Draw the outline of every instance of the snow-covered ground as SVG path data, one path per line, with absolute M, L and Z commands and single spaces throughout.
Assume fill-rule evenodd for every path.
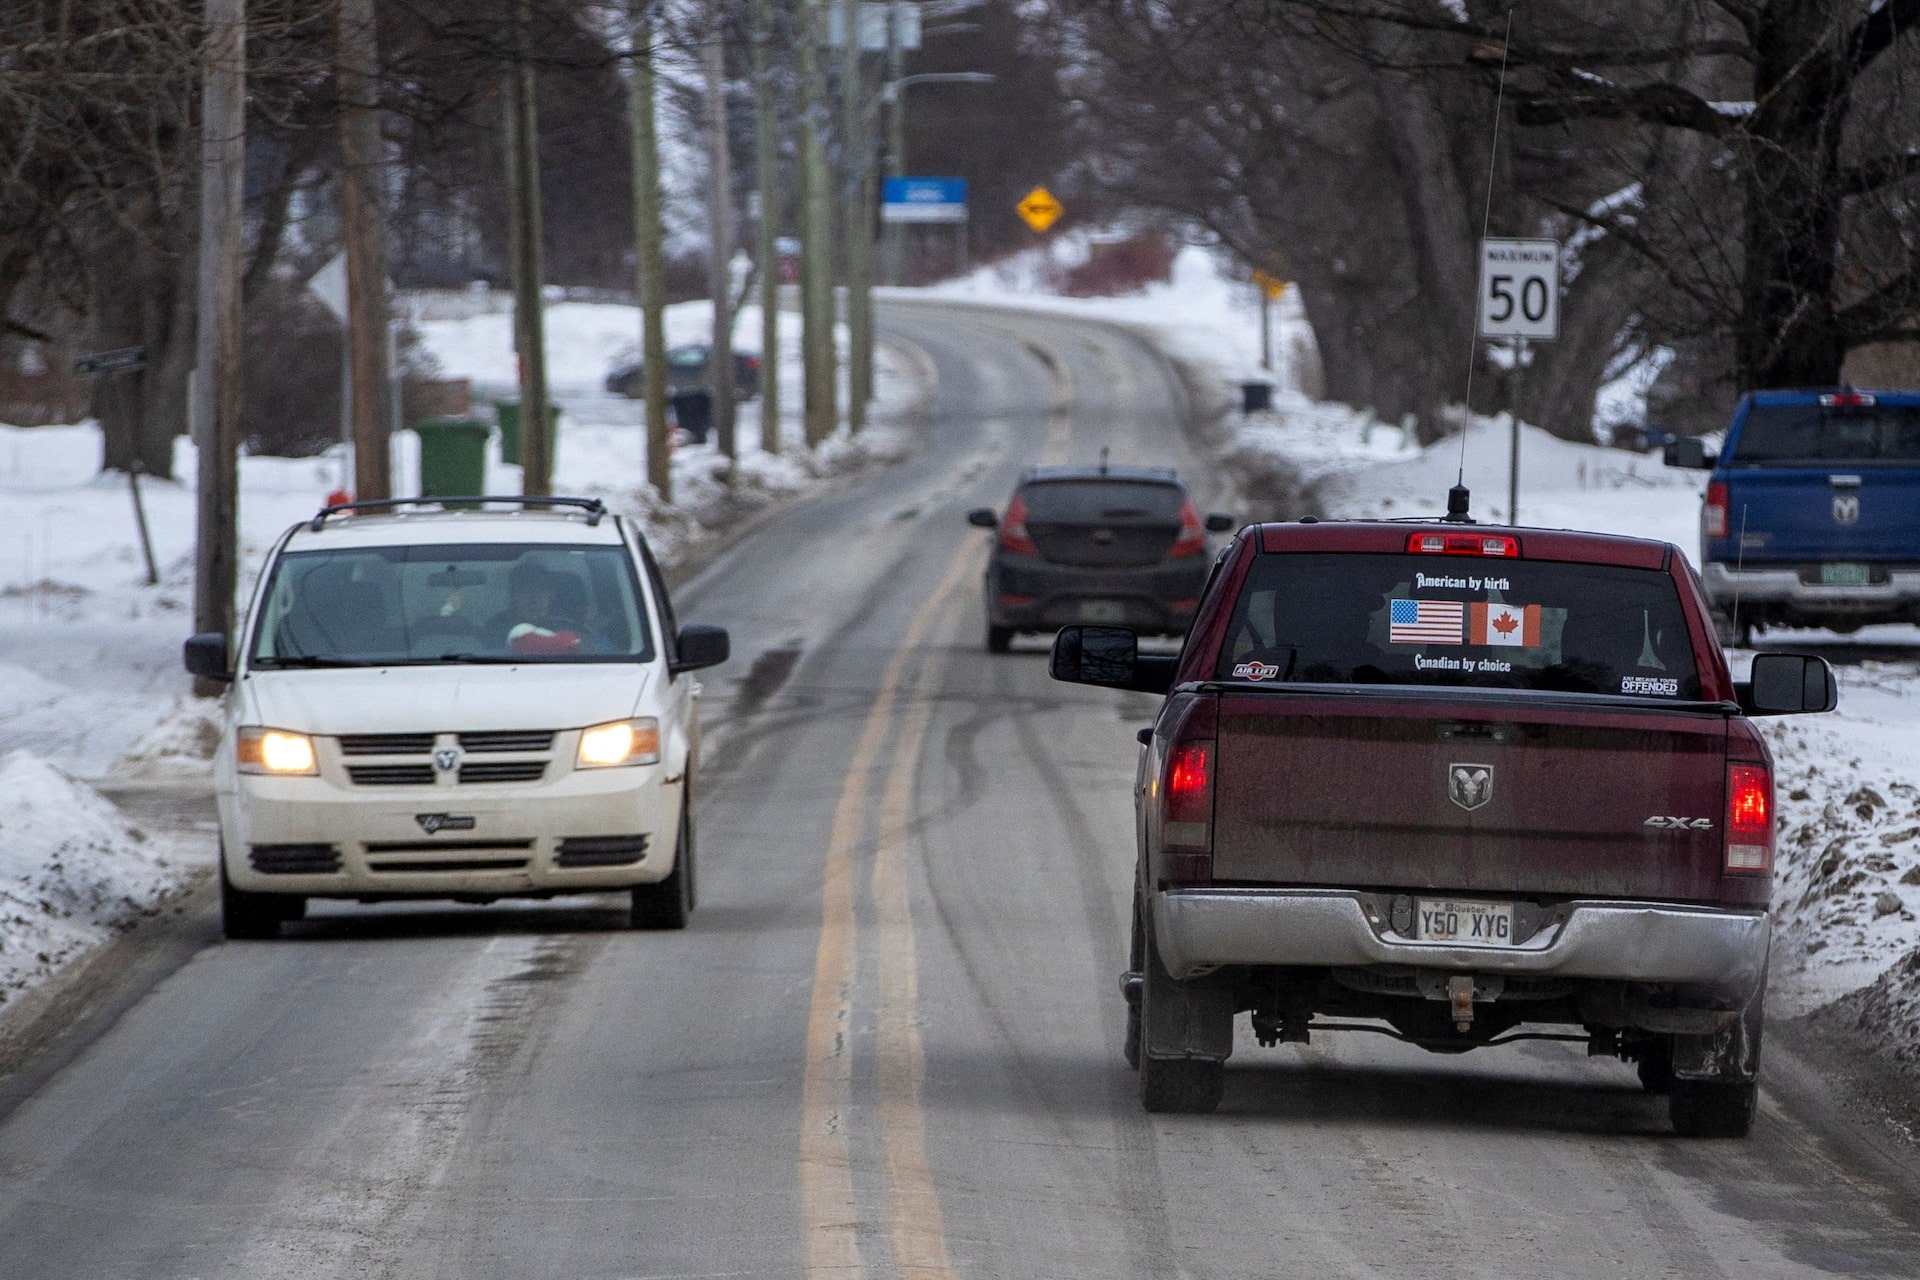
M 91 424 L 25 429 L 0 425 L 0 796 L 0 1009 L 9 993 L 44 978 L 208 866 L 206 840 L 176 848 L 162 834 L 140 833 L 89 785 L 206 778 L 215 707 L 185 696 L 179 646 L 192 627 L 195 450 L 184 439 L 175 446 L 175 481 L 142 480 L 141 491 L 160 581 L 148 584 L 127 480 L 100 474 L 100 431 Z M 601 389 L 608 366 L 637 348 L 638 314 L 631 306 L 560 302 L 546 310 L 554 398 L 562 407 L 555 453 L 555 490 L 600 497 L 641 521 L 658 554 L 670 567 L 715 534 L 770 504 L 907 449 L 909 440 L 895 420 L 920 394 L 919 376 L 902 354 L 884 347 L 877 353 L 875 424 L 855 439 L 842 435 L 810 451 L 799 438 L 798 323 L 783 315 L 780 358 L 784 434 L 777 454 L 761 450 L 758 400 L 741 405 L 738 461 L 730 469 L 713 444 L 678 446 L 672 458 L 675 503 L 662 505 L 647 486 L 642 405 Z M 505 297 L 461 293 L 411 299 L 412 323 L 443 375 L 473 380 L 476 416 L 490 417 L 492 400 L 513 397 L 515 364 Z M 309 459 L 242 458 L 239 507 L 242 594 L 279 533 L 319 508 L 349 468 L 338 452 Z M 668 334 L 674 343 L 706 339 L 712 316 L 707 303 L 671 307 Z M 392 446 L 396 493 L 418 493 L 418 436 L 401 431 Z M 488 492 L 519 493 L 519 468 L 502 462 L 496 439 L 489 447 Z M 759 315 L 750 309 L 738 318 L 738 349 L 758 353 Z
M 1820 1009 L 1890 1057 L 1920 1067 L 1920 695 L 1920 629 L 1876 626 L 1847 637 L 1821 632 L 1781 632 L 1762 638 L 1770 649 L 1808 643 L 1837 662 L 1840 709 L 1829 715 L 1759 721 L 1777 756 L 1780 836 L 1771 994 L 1775 1010 L 1792 1016 Z M 1461 434 L 1424 448 L 1369 412 L 1313 400 L 1304 391 L 1314 360 L 1311 336 L 1291 294 L 1274 311 L 1274 410 L 1251 415 L 1226 414 L 1213 435 L 1215 455 L 1257 517 L 1288 518 L 1313 509 L 1329 517 L 1404 517 L 1444 512 L 1447 488 L 1463 473 L 1478 519 L 1507 522 L 1512 425 L 1508 417 L 1478 418 Z M 1216 403 L 1237 403 L 1236 384 L 1260 375 L 1259 300 L 1251 285 L 1230 280 L 1205 250 L 1189 248 L 1178 255 L 1170 281 L 1121 298 L 1055 298 L 1034 291 L 1052 270 L 1043 253 L 1023 255 L 928 292 L 956 299 L 1088 315 L 1145 331 L 1217 389 Z M 1518 515 L 1522 523 L 1660 538 L 1695 555 L 1704 473 L 1667 469 L 1656 456 L 1570 442 L 1522 425 Z M 1609 387 L 1610 414 L 1631 418 L 1636 387 Z M 1730 654 L 1738 674 L 1751 654 Z

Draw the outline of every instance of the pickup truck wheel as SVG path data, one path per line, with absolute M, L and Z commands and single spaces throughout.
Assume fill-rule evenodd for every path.
M 298 918 L 304 914 L 304 899 L 297 899 L 293 904 L 284 903 L 275 895 L 248 892 L 236 888 L 227 877 L 223 855 L 221 869 L 221 900 L 223 933 L 226 938 L 236 940 L 267 940 L 279 938 L 282 920 Z
M 1682 1137 L 1737 1138 L 1748 1136 L 1756 1107 L 1757 1084 L 1674 1079 L 1669 1100 L 1670 1119 L 1676 1133 Z
M 1011 643 L 1015 633 L 1012 628 L 998 626 L 988 623 L 986 630 L 986 647 L 989 653 L 1004 654 L 1010 651 Z
M 1648 1046 L 1636 1063 L 1638 1079 L 1647 1093 L 1658 1095 L 1671 1094 L 1674 1083 L 1671 1049 L 1663 1043 Z
M 1141 1059 L 1141 1034 L 1140 992 L 1136 990 L 1126 997 L 1126 1015 L 1123 1048 L 1124 1057 L 1129 1067 L 1138 1071 Z M 1134 898 L 1128 965 L 1129 982 L 1144 971 L 1145 948 L 1140 895 L 1136 887 Z
M 1139 1079 L 1143 1108 L 1150 1113 L 1210 1113 L 1217 1108 L 1224 1094 L 1224 1061 L 1206 1058 L 1185 1057 L 1169 1058 L 1153 1056 L 1145 1032 L 1168 1014 L 1188 1023 L 1197 1012 L 1189 1007 L 1189 984 L 1173 978 L 1161 962 L 1150 925 L 1143 921 L 1144 949 L 1144 978 L 1140 993 Z
M 1753 624 L 1749 619 L 1741 619 L 1737 625 L 1728 615 L 1716 612 L 1712 616 L 1713 623 L 1717 638 L 1724 647 L 1752 648 L 1753 632 Z
M 654 884 L 635 886 L 631 892 L 630 925 L 635 929 L 658 930 L 684 929 L 689 922 L 694 903 L 694 842 L 690 800 L 682 806 L 673 870 L 666 878 Z

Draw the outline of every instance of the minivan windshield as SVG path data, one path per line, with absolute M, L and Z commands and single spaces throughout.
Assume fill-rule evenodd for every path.
M 1757 405 L 1750 407 L 1740 429 L 1729 466 L 1769 466 L 1824 463 L 1920 465 L 1920 406 L 1886 404 L 1833 406 L 1805 405 Z
M 257 669 L 405 664 L 647 661 L 654 649 L 631 559 L 621 545 L 549 545 L 513 543 L 357 547 L 288 552 L 276 560 L 253 625 L 249 663 Z
M 1662 571 L 1574 563 L 1397 554 L 1282 554 L 1257 557 L 1238 600 L 1216 679 L 1251 682 L 1449 686 L 1623 695 L 1665 700 L 1699 700 L 1700 685 L 1685 617 L 1674 582 Z

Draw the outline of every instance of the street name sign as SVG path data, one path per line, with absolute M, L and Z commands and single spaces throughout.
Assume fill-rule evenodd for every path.
M 1043 186 L 1037 186 L 1016 206 L 1016 210 L 1034 232 L 1043 233 L 1063 214 L 1064 208 L 1054 196 Z
M 1488 239 L 1482 239 L 1478 299 L 1478 332 L 1481 337 L 1552 341 L 1557 339 L 1560 286 L 1560 242 L 1552 239 Z
M 958 223 L 967 221 L 967 180 L 959 178 L 918 177 L 886 178 L 883 186 L 881 214 L 883 223 Z

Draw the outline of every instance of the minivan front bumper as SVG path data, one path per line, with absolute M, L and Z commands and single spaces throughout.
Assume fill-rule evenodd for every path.
M 1225 966 L 1363 967 L 1396 966 L 1478 973 L 1694 985 L 1748 995 L 1765 975 L 1771 921 L 1764 911 L 1623 900 L 1574 900 L 1550 908 L 1537 930 L 1510 946 L 1495 947 L 1426 942 L 1398 934 L 1390 923 L 1390 895 L 1339 889 L 1198 888 L 1155 892 L 1150 898 L 1155 942 L 1166 969 L 1175 979 L 1193 978 Z

